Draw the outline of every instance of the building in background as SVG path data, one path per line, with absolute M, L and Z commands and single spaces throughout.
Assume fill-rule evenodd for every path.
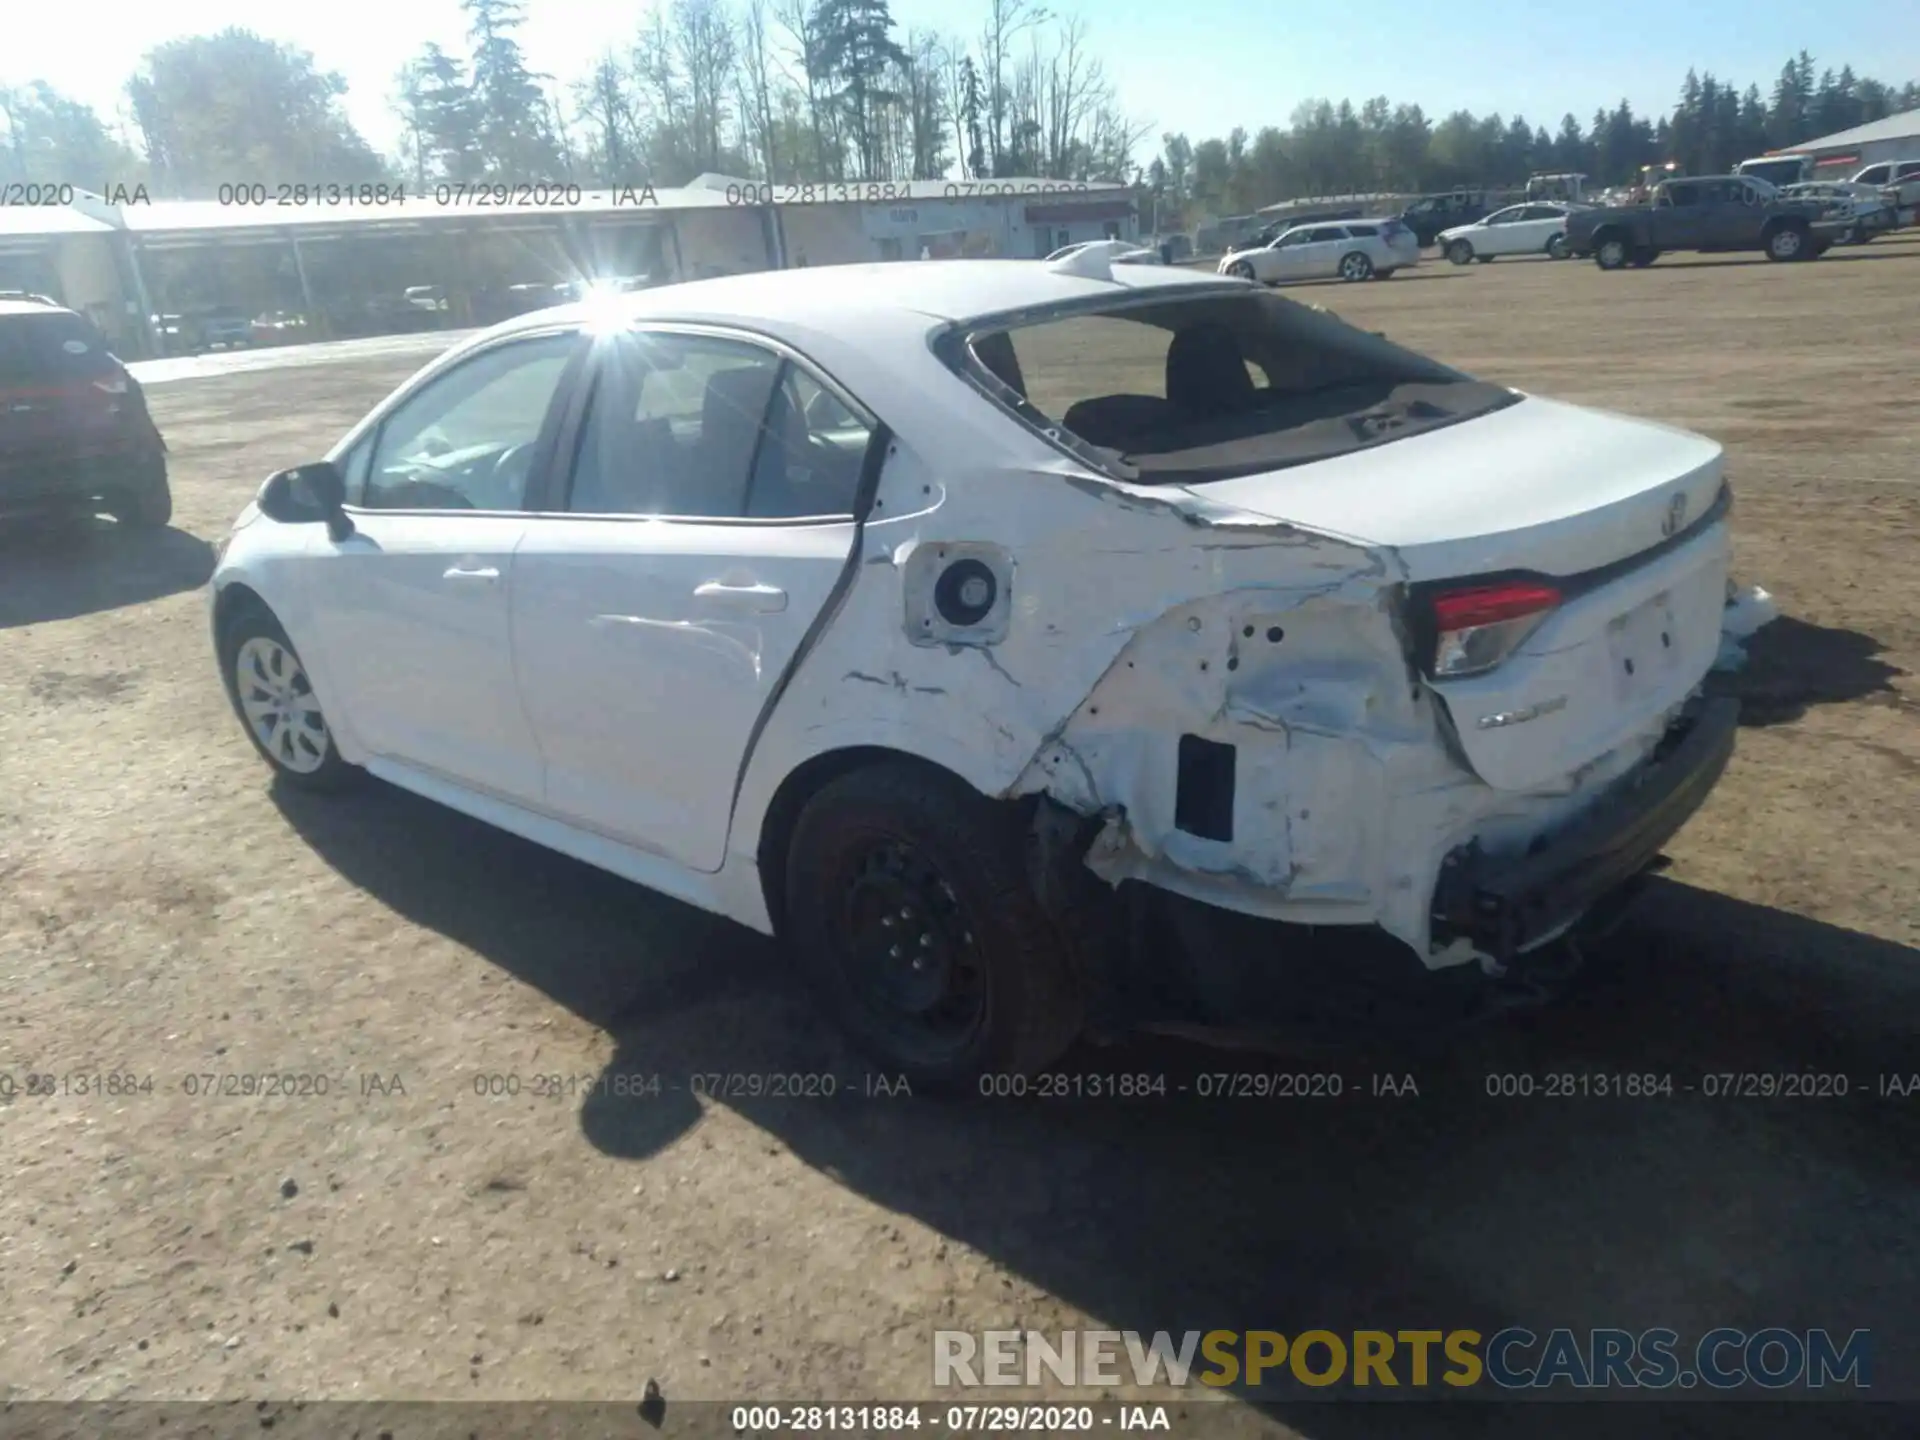
M 1865 166 L 1885 161 L 1920 159 L 1920 109 L 1915 109 L 1805 142 L 1774 153 L 1811 156 L 1823 179 L 1843 172 L 1850 174 Z
M 233 187 L 245 201 L 167 201 L 113 204 L 76 190 L 67 204 L 0 208 L 0 288 L 43 292 L 93 319 L 127 358 L 150 358 L 195 332 L 193 317 L 215 312 L 298 317 L 278 332 L 308 340 L 484 324 L 570 298 L 583 281 L 605 278 L 628 288 L 767 268 L 949 257 L 1039 257 L 1082 240 L 1138 238 L 1137 202 L 1129 187 L 1027 179 L 782 186 L 705 174 L 684 188 L 587 191 L 544 185 L 534 197 L 448 186 L 373 203 L 283 204 L 275 187 Z M 406 298 L 428 288 L 443 298 L 425 307 Z

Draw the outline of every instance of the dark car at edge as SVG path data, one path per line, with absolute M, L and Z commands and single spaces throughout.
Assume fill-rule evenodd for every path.
M 156 529 L 167 525 L 172 513 L 165 446 L 137 381 L 108 349 L 106 339 L 90 321 L 44 297 L 0 294 L 0 520 L 76 517 L 103 511 L 129 527 Z

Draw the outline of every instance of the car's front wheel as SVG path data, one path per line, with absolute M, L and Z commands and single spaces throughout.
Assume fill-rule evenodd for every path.
M 1809 236 L 1795 225 L 1782 225 L 1767 236 L 1765 243 L 1765 252 L 1769 260 L 1777 262 L 1790 262 L 1806 258 L 1809 251 Z
M 281 780 L 311 790 L 339 790 L 359 779 L 364 773 L 341 757 L 304 665 L 281 625 L 261 607 L 252 604 L 234 615 L 221 633 L 220 660 L 229 697 L 251 742 Z
M 1230 265 L 1227 272 L 1229 276 L 1245 280 L 1255 280 L 1255 273 L 1250 263 L 1241 260 Z
M 1036 898 L 1024 866 L 1024 837 L 1014 812 L 987 800 L 951 776 L 912 762 L 888 762 L 852 771 L 829 782 L 807 803 L 794 829 L 786 862 L 786 937 L 825 1003 L 856 1044 L 877 1063 L 928 1090 L 973 1094 L 986 1075 L 1032 1075 L 1057 1059 L 1080 1033 L 1084 997 L 1059 931 Z
M 1470 243 L 1465 240 L 1456 240 L 1448 245 L 1446 249 L 1446 256 L 1454 265 L 1467 265 L 1474 259 L 1474 252 Z

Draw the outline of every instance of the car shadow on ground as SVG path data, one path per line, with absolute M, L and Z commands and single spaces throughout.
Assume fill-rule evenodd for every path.
M 1699 253 L 1699 259 L 1676 259 L 1670 254 L 1664 254 L 1649 267 L 1629 267 L 1665 270 L 1714 267 L 1719 268 L 1805 262 L 1775 262 L 1760 254 L 1749 254 L 1738 252 Z M 1822 265 L 1835 261 L 1858 261 L 1912 259 L 1920 256 L 1920 252 L 1909 248 L 1876 250 L 1870 245 L 1861 247 L 1835 246 L 1814 259 Z
M 1746 640 L 1747 663 L 1738 671 L 1710 676 L 1709 690 L 1741 700 L 1741 724 L 1762 727 L 1797 721 L 1813 706 L 1859 701 L 1889 705 L 1920 713 L 1920 699 L 1901 694 L 1892 681 L 1908 672 L 1878 657 L 1884 648 L 1874 637 L 1846 628 L 1821 626 L 1790 616 L 1780 616 Z
M 345 877 L 413 921 L 450 937 L 609 1033 L 617 1054 L 579 1118 L 585 1138 L 604 1153 L 641 1163 L 687 1136 L 710 1105 L 732 1109 L 798 1158 L 885 1209 L 913 1217 L 987 1258 L 1005 1279 L 1006 1325 L 1092 1323 L 1138 1331 L 1453 1328 L 1670 1327 L 1693 1340 L 1716 1326 L 1872 1329 L 1880 1385 L 1920 1379 L 1920 1200 L 1920 1098 L 1887 1098 L 1884 1078 L 1920 1070 L 1914 1046 L 1920 951 L 1683 884 L 1657 880 L 1627 929 L 1598 951 L 1576 990 L 1557 1006 L 1477 1029 L 1427 1053 L 1294 1060 L 1142 1039 L 1068 1056 L 1058 1096 L 941 1101 L 883 1093 L 792 984 L 774 943 L 383 785 L 349 801 L 278 794 L 285 817 Z M 1596 1412 L 1455 1404 L 1430 1409 L 1336 1402 L 1299 1387 L 1242 1394 L 1308 1437 L 1799 1433 L 1744 1405 Z M 1313 1097 L 1202 1098 L 1221 1072 L 1320 1074 Z M 1810 1434 L 1910 1435 L 1912 1415 L 1798 1406 Z M 1085 1097 L 1120 1075 L 1165 1077 L 1166 1092 L 1134 1100 Z M 834 1076 L 832 1095 L 772 1096 L 770 1076 Z M 1836 1076 L 1787 1099 L 1768 1095 L 1780 1074 Z M 646 1075 L 666 1082 L 659 1095 L 624 1099 Z M 1617 1093 L 1627 1075 L 1652 1077 L 1643 1096 Z
M 145 532 L 124 529 L 110 520 L 91 518 L 60 526 L 22 526 L 0 529 L 0 629 L 60 620 L 144 603 L 205 585 L 215 566 L 213 545 L 177 527 Z

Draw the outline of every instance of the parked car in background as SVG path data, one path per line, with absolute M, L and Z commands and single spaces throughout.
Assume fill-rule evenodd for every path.
M 284 311 L 271 311 L 256 317 L 251 324 L 251 342 L 258 345 L 278 345 L 300 343 L 310 337 L 306 316 L 294 312 Z
M 1825 206 L 1817 201 L 1785 199 L 1768 181 L 1732 175 L 1667 179 L 1653 186 L 1649 203 L 1575 211 L 1567 219 L 1566 242 L 1570 254 L 1593 257 L 1600 269 L 1649 266 L 1664 252 L 1677 250 L 1711 252 L 1761 250 L 1774 261 L 1812 260 L 1829 248 L 1844 227 L 1829 218 Z
M 1750 158 L 1736 163 L 1733 174 L 1761 179 L 1779 188 L 1795 185 L 1812 179 L 1815 167 L 1814 158 L 1809 155 L 1792 154 Z
M 1898 225 L 1898 209 L 1885 192 L 1869 185 L 1840 181 L 1809 181 L 1783 187 L 1781 193 L 1785 199 L 1810 201 L 1825 206 L 1825 219 L 1845 225 L 1838 232 L 1839 243 L 1863 244 Z
M 888 1073 L 974 1095 L 983 1076 L 1043 1071 L 1087 1024 L 1256 1025 L 1310 999 L 1324 970 L 1302 948 L 1328 932 L 1390 938 L 1393 963 L 1358 971 L 1383 990 L 1521 985 L 1549 974 L 1619 907 L 1717 783 L 1735 746 L 1737 702 L 1700 693 L 1721 644 L 1731 540 L 1723 449 L 1706 438 L 1485 383 L 1280 295 L 1187 270 L 1066 260 L 831 266 L 730 276 L 524 317 L 458 345 L 381 402 L 324 458 L 273 475 L 224 539 L 210 589 L 211 649 L 238 722 L 278 781 L 340 790 L 364 772 L 779 939 L 831 1012 Z
M 198 344 L 197 349 L 230 349 L 243 346 L 251 346 L 254 342 L 253 320 L 245 311 L 222 307 L 207 311 L 195 317 Z
M 99 330 L 87 319 L 43 296 L 0 292 L 0 518 L 81 516 L 103 511 L 130 528 L 164 528 L 173 514 L 164 443 L 148 410 L 141 386 L 111 352 Z
M 1502 256 L 1543 255 L 1556 259 L 1567 259 L 1566 230 L 1568 215 L 1578 207 L 1561 202 L 1517 204 L 1495 212 L 1480 220 L 1440 232 L 1436 240 L 1443 254 L 1455 264 L 1486 263 Z
M 1876 163 L 1863 168 L 1851 177 L 1851 183 L 1864 184 L 1893 192 L 1892 200 L 1898 211 L 1897 218 L 1900 225 L 1911 225 L 1920 219 L 1920 157 Z
M 1490 201 L 1485 192 L 1474 190 L 1461 190 L 1442 194 L 1424 196 L 1410 203 L 1398 218 L 1413 232 L 1421 249 L 1434 245 L 1441 231 L 1478 220 L 1497 207 L 1498 201 Z
M 1418 265 L 1420 247 L 1411 229 L 1393 217 L 1338 223 L 1292 226 L 1268 244 L 1229 253 L 1218 262 L 1217 273 L 1269 284 L 1336 278 L 1351 282 L 1389 278 L 1398 270 Z

